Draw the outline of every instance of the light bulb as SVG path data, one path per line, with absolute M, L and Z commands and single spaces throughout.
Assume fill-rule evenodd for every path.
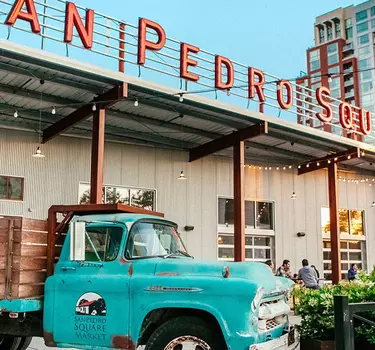
M 328 78 L 328 83 L 332 83 L 332 77 L 329 73 Z
M 309 168 L 310 166 L 310 164 L 308 164 L 307 163 L 306 168 Z
M 283 170 L 286 170 L 286 167 L 284 165 Z
M 52 114 L 55 115 L 56 113 L 56 109 L 54 106 L 52 109 Z
M 365 152 L 363 151 L 362 150 L 361 156 L 365 156 Z
M 318 161 L 317 164 L 318 168 L 320 165 L 320 163 Z
M 184 101 L 184 98 L 182 93 L 180 93 L 179 96 L 179 101 L 182 102 Z
M 298 165 L 298 169 L 301 169 L 301 165 Z
M 134 107 L 138 107 L 139 106 L 139 102 L 137 98 L 134 103 Z
M 92 111 L 94 111 L 94 113 L 97 109 L 95 102 L 92 106 Z
M 331 160 L 328 160 L 328 164 L 331 164 Z
M 226 90 L 227 96 L 229 96 L 231 95 L 230 89 L 228 89 Z
M 290 164 L 289 169 L 292 169 L 292 166 Z
M 18 112 L 16 109 L 14 113 L 14 118 L 17 118 L 18 116 Z
M 373 202 L 371 206 L 372 207 L 374 208 L 375 206 L 375 202 Z
M 184 175 L 184 171 L 182 170 L 178 178 L 178 180 L 186 180 L 186 176 Z
M 32 156 L 32 157 L 37 158 L 44 158 L 45 156 L 43 155 L 40 147 L 37 147 L 36 151 Z
M 293 190 L 293 193 L 291 197 L 291 199 L 295 200 L 296 198 L 297 200 L 297 196 L 295 192 Z

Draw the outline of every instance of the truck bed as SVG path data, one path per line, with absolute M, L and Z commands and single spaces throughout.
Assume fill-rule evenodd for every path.
M 26 298 L 38 298 L 44 294 L 44 285 L 46 278 L 47 256 L 47 221 L 17 217 L 9 217 L 5 216 L 0 218 L 0 299 L 12 300 Z M 57 254 L 59 255 L 64 236 L 56 248 Z

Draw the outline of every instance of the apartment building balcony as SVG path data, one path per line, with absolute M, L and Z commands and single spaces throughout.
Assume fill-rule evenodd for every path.
M 343 46 L 343 52 L 345 52 L 352 51 L 354 54 L 354 48 L 353 43 L 350 42 Z
M 344 81 L 344 86 L 347 87 L 354 86 L 354 81 L 353 77 L 348 80 Z

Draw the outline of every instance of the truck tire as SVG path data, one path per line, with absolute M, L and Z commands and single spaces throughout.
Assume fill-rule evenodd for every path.
M 0 350 L 18 350 L 18 348 L 21 342 L 21 337 L 1 337 L 0 340 Z
M 227 349 L 226 345 L 220 341 L 216 329 L 214 329 L 208 324 L 197 317 L 179 317 L 167 321 L 156 329 L 151 336 L 146 345 L 146 350 L 185 350 L 189 349 L 200 350 L 220 350 Z
M 32 340 L 32 337 L 21 337 L 21 341 L 17 349 L 18 350 L 25 350 L 29 348 L 27 347 L 29 347 Z

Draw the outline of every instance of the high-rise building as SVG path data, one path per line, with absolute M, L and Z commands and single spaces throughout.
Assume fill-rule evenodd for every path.
M 317 17 L 314 26 L 315 45 L 307 50 L 307 73 L 297 79 L 297 83 L 314 90 L 320 86 L 330 87 L 332 97 L 363 108 L 368 111 L 375 112 L 374 90 L 375 20 L 375 0 L 370 0 L 356 6 L 351 6 L 344 8 L 339 8 Z M 359 140 L 372 143 L 371 139 L 363 138 L 353 133 L 348 133 L 335 126 L 339 123 L 337 119 L 330 125 L 321 123 L 315 118 L 310 118 L 301 108 L 298 117 L 298 122 L 312 127 Z M 298 102 L 300 106 L 308 106 L 309 99 L 305 97 Z

